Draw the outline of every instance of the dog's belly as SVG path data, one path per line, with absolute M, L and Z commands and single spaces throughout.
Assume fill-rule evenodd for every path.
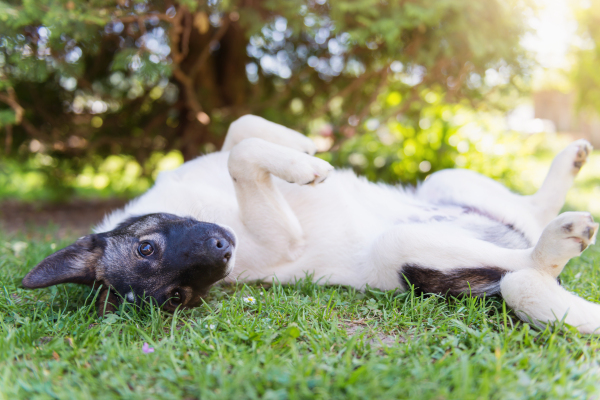
M 411 191 L 396 187 L 377 185 L 355 177 L 351 172 L 342 171 L 335 173 L 326 183 L 316 187 L 292 185 L 278 180 L 279 188 L 301 223 L 306 239 L 303 249 L 298 259 L 286 262 L 257 264 L 251 251 L 240 251 L 233 277 L 251 280 L 270 280 L 275 278 L 282 282 L 292 282 L 309 274 L 314 279 L 324 282 L 362 287 L 375 272 L 370 262 L 370 253 L 374 242 L 390 229 L 402 224 L 424 224 L 434 230 L 441 225 L 455 230 L 458 236 L 468 236 L 491 242 L 501 247 L 512 248 L 526 248 L 530 245 L 520 232 L 486 214 L 475 209 L 458 205 L 441 205 L 429 203 L 415 197 Z M 432 242 L 432 251 L 436 244 Z
M 463 206 L 432 206 L 417 211 L 398 221 L 397 224 L 408 223 L 412 223 L 429 224 L 433 230 L 437 223 L 453 227 L 468 233 L 475 238 L 492 243 L 500 247 L 506 248 L 521 249 L 530 248 L 532 244 L 523 233 L 518 230 L 511 224 L 501 221 L 486 213 L 471 207 Z

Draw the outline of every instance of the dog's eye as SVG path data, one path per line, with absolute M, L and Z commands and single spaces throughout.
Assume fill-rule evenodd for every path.
M 142 242 L 138 248 L 140 255 L 145 256 L 150 256 L 152 253 L 153 255 L 154 250 L 153 246 L 148 242 Z

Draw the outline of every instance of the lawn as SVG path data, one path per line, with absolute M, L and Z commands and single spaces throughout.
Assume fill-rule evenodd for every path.
M 362 293 L 347 287 L 317 285 L 308 278 L 291 285 L 238 284 L 214 287 L 202 307 L 170 316 L 153 307 L 142 311 L 127 307 L 102 319 L 96 316 L 92 291 L 82 286 L 66 285 L 35 291 L 23 290 L 19 283 L 26 272 L 52 251 L 68 244 L 70 240 L 53 242 L 54 226 L 34 237 L 0 235 L 0 279 L 3 285 L 0 300 L 0 399 L 62 398 L 201 399 L 370 398 L 467 399 L 573 398 L 600 399 L 600 337 L 582 336 L 565 326 L 539 331 L 516 320 L 500 299 L 445 299 L 371 290 Z M 590 300 L 600 301 L 600 245 L 589 248 L 580 258 L 572 260 L 561 277 L 565 286 Z

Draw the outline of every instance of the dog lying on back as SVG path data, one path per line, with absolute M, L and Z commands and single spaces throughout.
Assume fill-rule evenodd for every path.
M 415 190 L 371 183 L 346 170 L 334 172 L 330 164 L 313 156 L 316 150 L 311 140 L 297 132 L 255 116 L 244 116 L 231 125 L 221 151 L 197 158 L 172 171 L 160 173 L 154 188 L 104 219 L 95 231 L 43 260 L 22 280 L 26 288 L 40 288 L 61 283 L 102 284 L 100 307 L 108 303 L 117 304 L 121 299 L 138 304 L 147 297 L 170 309 L 198 306 L 211 285 L 220 280 L 259 280 L 289 282 L 310 274 L 323 283 L 406 290 L 412 285 L 419 293 L 501 295 L 519 317 L 541 326 L 562 319 L 583 333 L 600 333 L 600 306 L 573 295 L 560 286 L 556 280 L 570 258 L 580 255 L 595 238 L 598 226 L 588 212 L 570 212 L 558 215 L 574 179 L 592 149 L 590 143 L 579 139 L 557 155 L 539 191 L 531 196 L 518 196 L 490 179 L 467 170 L 445 170 L 433 174 Z

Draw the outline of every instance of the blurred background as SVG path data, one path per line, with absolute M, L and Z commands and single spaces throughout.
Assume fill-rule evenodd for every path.
M 212 0 L 206 1 L 64 0 L 4 1 L 0 3 L 0 218 L 8 231 L 50 221 L 83 232 L 105 212 L 148 189 L 159 171 L 175 168 L 185 161 L 219 149 L 230 122 L 247 113 L 259 115 L 307 134 L 317 142 L 322 157 L 337 166 L 349 167 L 375 181 L 415 183 L 437 170 L 454 167 L 473 168 L 523 193 L 532 193 L 540 183 L 554 154 L 572 139 L 585 138 L 600 149 L 600 0 Z M 600 216 L 600 156 L 594 153 L 570 195 L 567 207 L 587 210 Z

